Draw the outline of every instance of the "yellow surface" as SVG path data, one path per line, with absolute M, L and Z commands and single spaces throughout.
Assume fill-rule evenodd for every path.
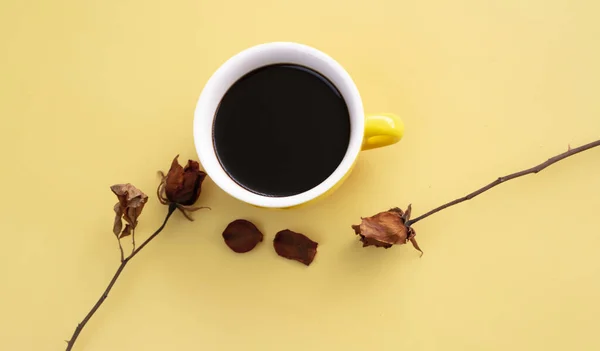
M 600 2 L 560 0 L 354 1 L 159 1 L 3 0 L 0 4 L 0 113 L 2 176 L 0 281 L 0 350 L 59 350 L 105 287 L 118 265 L 118 248 L 111 232 L 115 199 L 108 186 L 116 182 L 132 182 L 152 197 L 140 219 L 139 241 L 159 225 L 166 210 L 154 197 L 158 169 L 166 170 L 176 153 L 183 159 L 195 157 L 192 135 L 193 109 L 204 82 L 223 61 L 243 48 L 266 41 L 289 40 L 310 44 L 332 55 L 349 70 L 361 92 L 367 112 L 393 111 L 407 124 L 405 138 L 394 146 L 362 153 L 353 173 L 341 188 L 322 202 L 298 210 L 271 212 L 237 202 L 206 181 L 200 205 L 212 206 L 212 211 L 197 212 L 193 224 L 177 213 L 165 232 L 133 259 L 106 302 L 81 335 L 77 350 L 598 350 L 600 317 L 600 231 L 597 218 L 600 207 L 600 150 L 592 150 L 555 165 L 541 173 L 510 182 L 464 204 L 445 210 L 414 226 L 425 254 L 422 259 L 409 245 L 385 250 L 361 247 L 350 227 L 363 216 L 412 202 L 414 216 L 460 196 L 500 176 L 530 166 L 600 136 L 600 21 Z M 276 231 L 286 228 L 306 233 L 320 243 L 316 259 L 310 268 L 278 257 L 270 245 Z M 264 232 L 267 239 L 249 254 L 235 255 L 222 242 L 221 231 L 236 218 L 252 219 Z

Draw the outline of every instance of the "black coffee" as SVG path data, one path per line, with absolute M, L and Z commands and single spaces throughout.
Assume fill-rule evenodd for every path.
M 278 197 L 299 194 L 316 186 L 326 179 L 338 166 L 346 153 L 350 137 L 350 122 L 348 109 L 342 95 L 329 80 L 317 72 L 301 66 L 289 64 L 280 64 L 262 67 L 246 74 L 231 86 L 222 99 L 217 110 L 213 128 L 213 140 L 218 158 L 222 166 L 232 179 L 245 188 L 258 194 Z

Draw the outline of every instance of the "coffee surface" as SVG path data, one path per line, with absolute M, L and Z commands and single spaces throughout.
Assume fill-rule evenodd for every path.
M 232 179 L 243 187 L 258 194 L 277 197 L 290 196 L 304 192 L 320 184 L 338 167 L 346 152 L 350 137 L 350 119 L 346 103 L 337 88 L 320 73 L 302 66 L 287 64 L 279 64 L 262 67 L 247 74 L 234 83 L 225 94 L 217 109 L 213 129 L 213 141 L 218 158 L 222 166 Z

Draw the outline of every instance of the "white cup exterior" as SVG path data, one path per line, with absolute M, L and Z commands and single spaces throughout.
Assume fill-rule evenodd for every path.
M 350 76 L 342 66 L 332 58 L 319 50 L 302 44 L 289 42 L 272 42 L 251 47 L 230 58 L 214 72 L 203 89 L 197 103 L 194 116 L 193 128 L 195 147 L 202 166 L 213 181 L 228 194 L 242 201 L 256 206 L 270 208 L 285 208 L 299 205 L 319 197 L 339 182 L 351 169 L 361 149 L 364 132 L 364 112 L 362 102 L 357 88 Z M 296 64 L 310 68 L 320 73 L 329 79 L 341 93 L 346 103 L 349 112 L 351 127 L 349 146 L 343 159 L 334 172 L 320 184 L 309 190 L 299 194 L 283 197 L 265 196 L 249 191 L 232 180 L 222 167 L 215 152 L 213 140 L 213 123 L 217 109 L 222 98 L 229 88 L 244 75 L 260 67 L 279 63 Z

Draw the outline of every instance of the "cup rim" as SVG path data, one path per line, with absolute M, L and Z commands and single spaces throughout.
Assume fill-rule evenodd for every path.
M 340 182 L 351 169 L 362 147 L 364 131 L 364 114 L 361 97 L 354 82 L 346 70 L 330 56 L 319 50 L 304 44 L 292 42 L 273 42 L 256 45 L 245 49 L 228 59 L 214 72 L 205 85 L 198 99 L 194 113 L 193 132 L 195 148 L 202 166 L 211 179 L 225 192 L 237 199 L 255 206 L 270 208 L 285 208 L 299 205 L 320 197 Z M 345 156 L 335 170 L 320 184 L 300 194 L 282 197 L 276 197 L 258 194 L 246 189 L 234 181 L 223 169 L 214 149 L 212 130 L 217 107 L 226 91 L 243 75 L 259 67 L 276 63 L 288 63 L 299 64 L 317 71 L 329 79 L 341 93 L 347 105 L 350 118 L 351 130 L 350 141 Z M 281 57 L 286 57 L 285 62 L 277 59 Z

